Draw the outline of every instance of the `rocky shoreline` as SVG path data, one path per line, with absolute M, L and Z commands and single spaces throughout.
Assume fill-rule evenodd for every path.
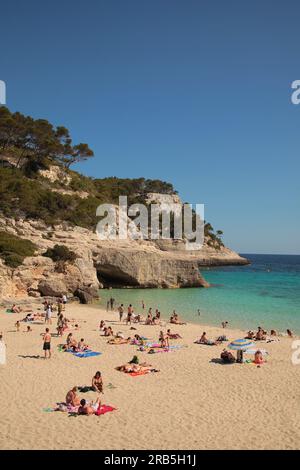
M 76 297 L 83 303 L 87 303 L 98 296 L 98 290 L 104 287 L 159 288 L 205 287 L 209 286 L 199 271 L 200 266 L 211 266 L 237 264 L 247 264 L 248 261 L 229 249 L 224 247 L 218 251 L 208 246 L 204 246 L 199 252 L 190 252 L 185 250 L 183 242 L 173 242 L 164 243 L 139 240 L 127 240 L 101 241 L 93 231 L 78 226 L 72 227 L 66 224 L 48 227 L 44 222 L 35 220 L 10 219 L 2 216 L 0 219 L 1 229 L 8 233 L 33 242 L 37 248 L 35 256 L 26 257 L 21 265 L 16 268 L 7 267 L 0 259 L 0 297 L 4 299 L 48 296 L 57 297 L 63 293 Z M 76 259 L 72 262 L 58 263 L 43 255 L 47 249 L 56 245 L 62 245 L 73 251 L 76 255 Z

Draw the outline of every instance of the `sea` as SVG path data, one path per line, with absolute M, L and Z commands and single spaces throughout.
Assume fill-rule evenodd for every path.
M 252 264 L 244 266 L 231 266 L 207 268 L 201 268 L 201 272 L 207 281 L 211 284 L 211 288 L 157 289 L 104 289 L 100 291 L 101 298 L 100 303 L 104 308 L 109 297 L 114 297 L 117 303 L 122 303 L 126 306 L 131 303 L 134 307 L 136 313 L 146 314 L 149 308 L 161 310 L 161 316 L 168 319 L 174 308 L 183 320 L 210 325 L 220 325 L 224 321 L 228 321 L 229 327 L 247 330 L 256 328 L 260 326 L 268 330 L 273 329 L 283 332 L 288 328 L 300 335 L 300 255 L 280 255 L 242 254 Z M 145 310 L 142 309 L 142 300 L 145 304 Z

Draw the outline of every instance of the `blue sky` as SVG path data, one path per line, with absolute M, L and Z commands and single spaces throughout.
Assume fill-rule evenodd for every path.
M 0 78 L 7 84 L 7 105 L 13 109 L 69 127 L 75 142 L 88 142 L 95 153 L 95 159 L 73 168 L 95 177 L 109 176 L 158 178 L 172 182 L 184 201 L 205 204 L 206 217 L 216 229 L 223 229 L 225 243 L 240 252 L 267 253 L 300 253 L 299 185 L 300 107 L 291 104 L 291 82 L 300 78 L 299 33 L 300 4 L 296 0 L 283 2 L 263 1 L 137 0 L 38 1 L 32 0 L 24 2 L 12 0 L 1 4 L 0 53 Z

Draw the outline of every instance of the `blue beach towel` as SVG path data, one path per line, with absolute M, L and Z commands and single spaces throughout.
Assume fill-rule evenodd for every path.
M 91 351 L 87 351 L 80 353 L 80 352 L 72 354 L 75 356 L 80 358 L 84 358 L 89 357 L 101 355 L 103 353 Z

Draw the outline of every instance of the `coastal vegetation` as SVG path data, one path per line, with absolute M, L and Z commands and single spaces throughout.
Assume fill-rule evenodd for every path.
M 96 210 L 99 205 L 105 203 L 117 204 L 120 195 L 128 197 L 128 204 L 139 203 L 147 204 L 147 193 L 158 193 L 166 195 L 173 195 L 177 194 L 172 184 L 164 181 L 141 178 L 134 179 L 113 177 L 97 178 L 88 177 L 70 169 L 71 165 L 91 158 L 94 154 L 87 144 L 81 143 L 74 146 L 68 130 L 62 126 L 54 126 L 45 119 L 34 119 L 18 112 L 12 113 L 5 107 L 0 107 L 0 210 L 6 217 L 26 219 L 41 219 L 50 227 L 63 222 L 87 228 L 94 229 L 97 222 L 96 217 Z M 213 228 L 209 223 L 205 223 L 205 234 L 208 246 L 219 249 L 223 246 L 221 231 L 214 232 Z M 49 178 L 45 174 L 55 167 L 61 171 L 56 178 Z
M 5 264 L 10 267 L 15 268 L 20 265 L 23 261 L 25 257 L 33 256 L 37 247 L 29 240 L 23 239 L 11 234 L 0 230 L 0 258 L 2 258 Z
M 60 261 L 73 263 L 77 257 L 75 253 L 68 248 L 67 246 L 63 245 L 57 245 L 57 244 L 52 248 L 48 248 L 46 252 L 42 254 L 44 255 L 43 256 L 51 258 L 54 262 L 58 262 Z

